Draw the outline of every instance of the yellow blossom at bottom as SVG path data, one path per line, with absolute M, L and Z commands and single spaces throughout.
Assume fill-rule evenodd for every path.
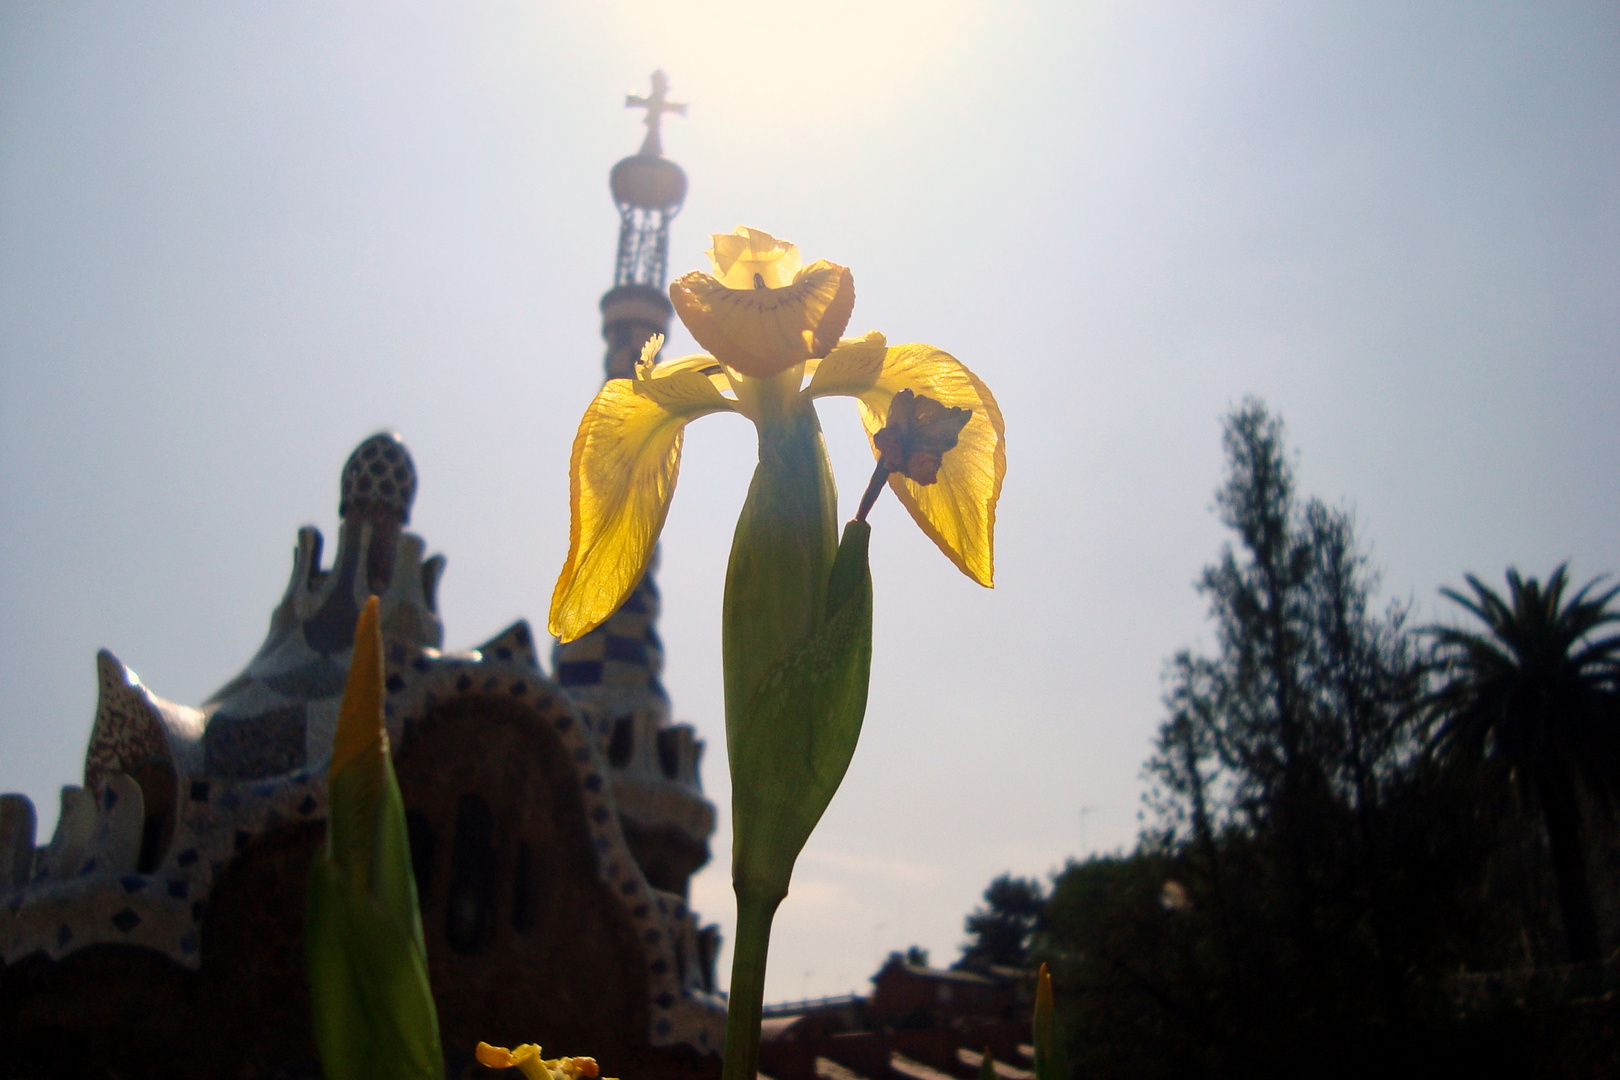
M 489 1068 L 519 1068 L 528 1080 L 593 1080 L 599 1076 L 598 1064 L 593 1057 L 568 1057 L 553 1059 L 540 1058 L 541 1048 L 536 1044 L 523 1044 L 513 1049 L 495 1046 L 481 1041 L 476 1047 L 475 1055 L 479 1063 Z

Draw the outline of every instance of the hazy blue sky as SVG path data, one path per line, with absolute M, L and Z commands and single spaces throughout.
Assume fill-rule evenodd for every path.
M 385 425 L 404 434 L 422 476 L 412 527 L 450 559 L 441 594 L 449 648 L 471 647 L 522 615 L 541 624 L 567 541 L 567 445 L 601 374 L 597 298 L 610 283 L 617 221 L 605 177 L 643 132 L 621 101 L 663 66 L 691 115 L 666 123 L 665 150 L 689 172 L 692 194 L 673 231 L 672 273 L 702 267 L 708 233 L 750 223 L 853 268 L 859 298 L 851 327 L 946 347 L 989 382 L 1007 415 L 1010 466 L 999 518 L 997 589 L 981 591 L 939 555 L 891 500 L 876 512 L 877 653 L 865 737 L 843 788 L 805 853 L 773 944 L 769 998 L 862 988 L 886 951 L 915 943 L 953 959 L 965 915 L 995 873 L 1044 874 L 1070 857 L 1131 843 L 1166 655 L 1210 640 L 1192 581 L 1223 540 L 1211 511 L 1223 411 L 1258 393 L 1287 419 L 1304 491 L 1353 508 L 1392 595 L 1435 617 L 1438 585 L 1570 562 L 1577 580 L 1620 567 L 1620 9 L 1612 3 L 1071 3 L 844 0 L 820 4 L 479 2 L 475 4 L 5 4 L 0 16 L 0 790 L 27 791 L 51 827 L 59 784 L 77 782 L 94 703 L 93 652 L 108 646 L 163 697 L 195 704 L 236 673 L 259 646 L 301 523 L 335 534 L 338 470 L 355 443 Z M 726 808 L 717 618 L 725 556 L 754 456 L 750 424 L 724 416 L 694 425 L 662 555 L 669 684 L 677 712 L 708 737 L 707 791 Z M 846 503 L 858 497 L 871 464 L 851 403 L 821 409 Z M 725 812 L 715 862 L 695 884 L 695 906 L 730 925 Z

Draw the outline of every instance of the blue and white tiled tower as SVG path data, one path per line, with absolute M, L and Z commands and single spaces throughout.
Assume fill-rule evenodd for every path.
M 553 651 L 555 679 L 600 737 L 628 842 L 654 886 L 684 895 L 689 875 L 709 860 L 708 838 L 714 827 L 714 808 L 702 795 L 698 770 L 703 746 L 689 725 L 672 725 L 669 699 L 661 681 L 664 653 L 657 626 L 660 609 L 655 562 L 624 604 L 597 629 Z M 661 118 L 666 113 L 684 114 L 687 105 L 667 100 L 668 82 L 662 71 L 653 73 L 650 96 L 627 96 L 626 106 L 646 108 L 647 135 L 638 153 L 620 160 L 610 172 L 610 189 L 621 216 L 614 285 L 601 299 L 605 378 L 629 378 L 645 344 L 654 334 L 668 334 L 673 310 L 665 292 L 670 226 L 687 193 L 687 179 L 680 167 L 662 155 Z

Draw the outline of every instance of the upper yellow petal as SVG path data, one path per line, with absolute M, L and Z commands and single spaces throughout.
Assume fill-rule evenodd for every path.
M 715 269 L 715 277 L 728 287 L 740 289 L 753 288 L 758 273 L 767 288 L 781 288 L 791 283 L 802 265 L 800 252 L 796 245 L 780 240 L 760 230 L 739 226 L 730 234 L 711 234 L 712 245 L 709 254 Z
M 609 380 L 586 411 L 574 443 L 571 464 L 571 509 L 570 550 L 554 591 L 549 620 L 550 631 L 566 642 L 581 636 L 607 618 L 626 599 L 644 573 L 664 521 L 677 478 L 684 425 L 700 415 L 734 408 L 704 371 L 715 364 L 711 357 L 692 356 L 653 368 L 650 378 Z
M 798 271 L 784 287 L 734 288 L 709 275 L 695 272 L 684 275 L 670 286 L 670 295 L 677 314 L 700 345 L 724 363 L 749 378 L 767 378 L 810 359 L 825 356 L 834 347 L 847 324 L 854 304 L 853 280 L 848 269 L 824 260 Z
M 806 393 L 812 396 L 841 395 L 857 396 L 869 439 L 884 427 L 892 398 L 903 388 L 934 399 L 946 407 L 971 409 L 972 415 L 958 437 L 957 445 L 943 455 L 936 483 L 925 486 L 894 472 L 888 483 L 920 527 L 963 572 L 984 586 L 993 585 L 993 536 L 996 506 L 1006 470 L 1004 420 L 988 387 L 954 357 L 932 346 L 917 343 L 885 348 L 881 334 L 868 334 L 864 339 L 842 342 L 817 366 Z

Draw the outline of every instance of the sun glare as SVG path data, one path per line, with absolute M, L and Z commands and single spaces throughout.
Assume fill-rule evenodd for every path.
M 828 0 L 816 5 L 691 0 L 685 4 L 635 3 L 613 7 L 614 30 L 680 78 L 679 91 L 712 107 L 724 102 L 726 111 L 799 114 L 818 110 L 843 124 L 875 119 L 914 104 L 962 60 L 988 7 L 979 0 Z

